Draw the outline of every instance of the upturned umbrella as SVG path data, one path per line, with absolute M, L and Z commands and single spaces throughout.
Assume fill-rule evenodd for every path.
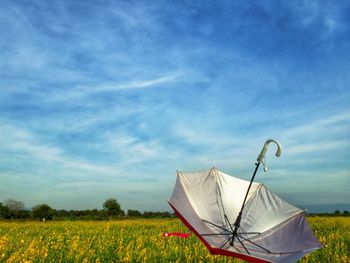
M 168 202 L 178 217 L 205 245 L 212 254 L 218 254 L 235 257 L 251 262 L 293 262 L 322 246 L 313 233 L 307 221 L 304 211 L 283 200 L 273 193 L 263 184 L 253 182 L 260 164 L 263 164 L 265 172 L 267 169 L 265 163 L 265 156 L 269 143 L 274 142 L 278 148 L 275 156 L 281 156 L 281 145 L 274 140 L 268 139 L 257 159 L 255 170 L 250 182 L 224 173 L 215 168 L 206 171 L 188 172 L 177 172 L 177 178 L 174 190 Z

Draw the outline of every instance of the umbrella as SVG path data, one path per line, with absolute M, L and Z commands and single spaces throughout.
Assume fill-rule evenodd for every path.
M 304 211 L 286 202 L 273 193 L 264 185 L 260 183 L 253 182 L 260 164 L 262 163 L 266 172 L 265 156 L 269 143 L 274 142 L 278 148 L 275 156 L 281 156 L 281 145 L 274 140 L 269 139 L 265 143 L 263 148 L 257 159 L 255 170 L 250 181 L 231 176 L 215 168 L 206 171 L 188 172 L 177 172 L 177 178 L 174 190 L 168 202 L 178 217 L 205 245 L 211 253 L 235 257 L 251 262 L 293 262 L 322 246 L 314 235 L 307 221 Z

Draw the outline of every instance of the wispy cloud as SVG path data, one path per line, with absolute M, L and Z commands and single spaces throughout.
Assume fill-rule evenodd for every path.
M 102 85 L 97 85 L 90 87 L 82 87 L 78 86 L 78 91 L 76 91 L 76 94 L 92 94 L 101 92 L 116 91 L 121 90 L 144 89 L 158 87 L 163 87 L 170 83 L 173 83 L 177 81 L 181 76 L 180 74 L 176 73 L 171 73 L 164 76 L 152 79 L 141 80 L 137 80 L 126 83 L 106 83 Z
M 0 90 L 0 146 L 1 200 L 10 197 L 21 198 L 28 202 L 49 202 L 61 208 L 98 206 L 104 198 L 114 195 L 125 203 L 124 208 L 145 209 L 137 200 L 144 200 L 149 209 L 167 208 L 165 201 L 175 180 L 175 170 L 192 170 L 208 168 L 214 165 L 227 172 L 245 178 L 249 177 L 256 158 L 265 140 L 272 137 L 280 141 L 285 149 L 280 159 L 273 157 L 273 148 L 268 153 L 270 173 L 259 178 L 278 192 L 288 192 L 288 186 L 296 183 L 294 173 L 300 181 L 305 174 L 303 189 L 316 197 L 328 191 L 334 194 L 333 200 L 344 200 L 346 193 L 337 193 L 327 186 L 328 180 L 324 171 L 332 171 L 339 184 L 347 184 L 350 119 L 348 77 L 350 66 L 347 57 L 350 42 L 347 36 L 349 25 L 345 12 L 349 4 L 314 1 L 277 4 L 272 2 L 241 4 L 231 3 L 204 4 L 173 2 L 165 7 L 160 1 L 145 4 L 110 1 L 85 3 L 62 1 L 48 4 L 44 1 L 30 1 L 24 5 L 19 1 L 6 1 L 0 8 L 0 48 Z M 319 192 L 311 179 L 318 178 L 321 173 L 322 188 Z M 136 194 L 132 198 L 128 191 Z
M 88 176 L 92 174 L 103 174 L 103 176 L 118 176 L 118 171 L 116 167 L 94 164 L 90 162 L 87 162 L 72 158 L 66 158 L 64 150 L 56 146 L 46 144 L 39 142 L 37 138 L 28 131 L 8 125 L 1 125 L 0 130 L 2 134 L 1 143 L 3 151 L 2 152 L 2 158 L 4 155 L 11 156 L 17 159 L 19 166 L 21 160 L 25 160 L 34 163 L 40 164 L 49 168 L 46 172 L 50 174 L 50 167 L 58 166 L 63 170 L 66 168 L 77 170 Z
M 296 146 L 292 146 L 288 148 L 288 154 L 293 154 L 295 155 L 309 153 L 321 153 L 329 151 L 333 151 L 332 152 L 346 148 L 348 148 L 350 143 L 348 140 L 340 140 L 342 141 L 338 141 L 326 143 L 321 143 L 317 142 L 305 144 L 300 144 Z

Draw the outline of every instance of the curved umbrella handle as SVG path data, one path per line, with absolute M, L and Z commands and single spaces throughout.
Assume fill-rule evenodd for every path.
M 280 144 L 276 141 L 272 139 L 267 139 L 265 143 L 257 159 L 258 162 L 263 164 L 264 168 L 264 171 L 267 172 L 267 167 L 265 163 L 265 155 L 267 151 L 269 143 L 274 142 L 277 146 L 276 157 L 278 157 L 280 156 L 282 152 L 282 148 Z

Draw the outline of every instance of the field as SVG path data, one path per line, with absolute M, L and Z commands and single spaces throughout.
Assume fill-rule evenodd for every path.
M 193 235 L 186 239 L 174 237 L 166 238 L 162 236 L 163 232 L 181 231 L 188 232 L 178 219 L 132 219 L 116 221 L 67 221 L 45 222 L 14 222 L 4 221 L 0 222 L 0 262 L 244 262 L 226 257 L 210 255 L 206 249 L 197 238 Z M 350 217 L 310 217 L 308 220 L 319 240 L 326 246 L 304 258 L 299 262 L 350 262 Z

